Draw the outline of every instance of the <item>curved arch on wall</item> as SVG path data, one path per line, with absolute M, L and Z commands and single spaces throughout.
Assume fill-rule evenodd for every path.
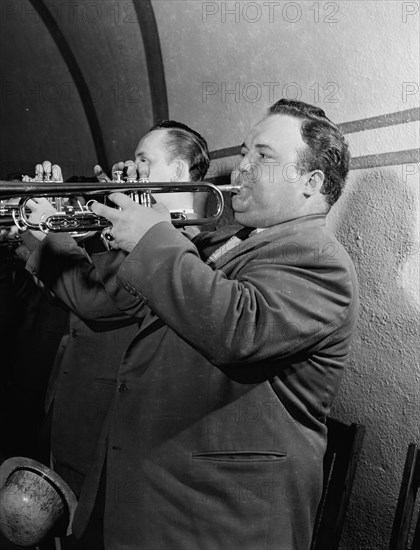
M 105 167 L 109 167 L 103 137 L 95 107 L 88 87 L 78 63 L 66 39 L 48 8 L 44 3 L 44 0 L 29 0 L 48 30 L 58 49 L 72 77 L 76 87 L 90 128 L 95 149 L 98 161 L 101 166 Z
M 43 22 L 55 43 L 72 77 L 78 92 L 87 120 L 91 133 L 97 157 L 99 164 L 107 170 L 109 166 L 104 140 L 98 117 L 90 91 L 76 58 L 62 31 L 43 0 L 29 0 Z M 158 30 L 154 12 L 150 0 L 133 0 L 144 48 L 148 75 L 154 122 L 169 118 L 167 93 L 163 62 Z
M 143 41 L 149 81 L 154 123 L 169 118 L 168 101 L 162 54 L 158 30 L 155 15 L 150 0 L 133 0 L 134 5 Z

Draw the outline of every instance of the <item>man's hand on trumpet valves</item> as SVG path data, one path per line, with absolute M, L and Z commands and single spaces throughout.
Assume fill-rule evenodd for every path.
M 36 164 L 35 169 L 35 177 L 23 176 L 22 181 L 25 182 L 31 182 L 56 181 L 63 181 L 61 166 L 54 164 L 53 166 L 50 161 L 46 160 L 41 164 Z
M 35 177 L 23 176 L 22 181 L 25 182 L 46 182 L 50 181 L 63 182 L 62 170 L 60 166 L 56 164 L 52 165 L 50 161 L 46 160 L 41 163 L 35 165 Z M 29 222 L 35 225 L 39 225 L 45 218 L 57 212 L 56 208 L 45 198 L 41 197 L 37 198 L 35 197 L 27 201 L 26 206 L 31 212 L 27 216 Z M 46 236 L 45 232 L 31 230 L 31 233 L 39 240 L 43 240 Z
M 135 180 L 143 178 L 148 178 L 150 170 L 149 165 L 144 161 L 137 159 L 135 161 L 129 160 L 125 162 L 121 161 L 114 164 L 112 168 L 112 179 L 109 178 L 100 165 L 95 165 L 94 172 L 98 180 L 104 182 L 111 182 L 116 179 L 115 172 L 122 172 L 124 177 Z
M 131 252 L 138 242 L 147 232 L 150 228 L 159 223 L 165 221 L 171 223 L 171 217 L 168 209 L 161 203 L 157 203 L 150 207 L 141 206 L 125 195 L 121 193 L 112 193 L 108 198 L 118 206 L 120 210 L 106 206 L 95 201 L 91 202 L 89 208 L 96 214 L 107 218 L 112 224 L 112 228 L 103 230 L 108 236 L 111 247 L 121 249 L 127 252 Z

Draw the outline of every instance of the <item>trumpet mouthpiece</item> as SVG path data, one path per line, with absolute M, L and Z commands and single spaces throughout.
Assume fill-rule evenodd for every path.
M 217 186 L 220 191 L 225 192 L 235 192 L 235 191 L 239 192 L 242 188 L 242 186 L 240 185 L 219 185 L 221 186 Z

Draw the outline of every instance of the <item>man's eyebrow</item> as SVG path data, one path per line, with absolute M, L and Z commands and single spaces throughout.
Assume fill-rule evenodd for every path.
M 270 150 L 273 154 L 277 154 L 277 151 L 267 144 L 255 144 L 254 147 L 259 150 L 266 149 Z M 241 146 L 241 149 L 246 148 L 244 149 L 249 149 L 249 148 L 244 141 Z
M 257 144 L 256 143 L 255 148 L 260 150 L 263 149 L 267 149 L 274 153 L 276 153 L 276 152 L 270 145 L 266 144 Z

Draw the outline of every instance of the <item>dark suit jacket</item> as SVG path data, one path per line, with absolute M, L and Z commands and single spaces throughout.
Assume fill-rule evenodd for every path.
M 0 250 L 0 344 L 1 353 L 0 368 L 1 381 L 0 388 L 0 432 L 2 436 L 2 451 L 9 456 L 24 456 L 48 462 L 49 454 L 49 444 L 41 428 L 44 418 L 44 400 L 49 376 L 62 335 L 66 333 L 68 328 L 68 313 L 50 300 L 35 284 L 32 278 L 25 270 L 25 263 L 14 255 L 14 251 L 3 246 Z
M 103 318 L 96 313 L 96 294 L 94 286 L 82 272 L 75 279 L 75 274 L 69 267 L 69 258 L 84 258 L 88 268 L 90 264 L 89 256 L 70 236 L 64 234 L 52 236 L 45 245 L 25 234 L 24 239 L 26 245 L 32 253 L 26 267 L 33 275 L 37 276 L 59 300 L 54 300 L 69 308 L 69 331 L 61 340 L 49 379 L 45 402 L 45 408 L 51 423 L 50 427 L 51 433 L 50 443 L 55 469 L 70 486 L 78 497 L 85 478 L 91 467 L 105 419 L 111 405 L 115 391 L 118 370 L 125 350 L 139 329 L 135 318 L 122 318 L 118 309 L 113 308 L 117 313 L 118 323 L 112 318 Z M 112 304 L 103 290 L 101 300 Z
M 274 226 L 246 240 L 208 267 L 202 260 L 230 235 L 227 229 L 198 236 L 192 244 L 168 223 L 161 223 L 150 229 L 129 255 L 115 253 L 95 256 L 96 271 L 90 266 L 89 276 L 97 279 L 98 274 L 117 308 L 142 321 L 140 330 L 125 352 L 119 372 L 117 389 L 89 481 L 83 490 L 74 525 L 76 534 L 82 530 L 98 484 L 101 465 L 107 453 L 105 528 L 106 547 L 115 550 L 183 550 L 240 548 L 244 550 L 308 550 L 322 486 L 322 460 L 326 445 L 325 419 L 340 383 L 357 315 L 357 282 L 353 264 L 342 247 L 325 228 L 325 216 L 309 216 Z M 105 318 L 111 313 L 104 304 L 100 314 Z

